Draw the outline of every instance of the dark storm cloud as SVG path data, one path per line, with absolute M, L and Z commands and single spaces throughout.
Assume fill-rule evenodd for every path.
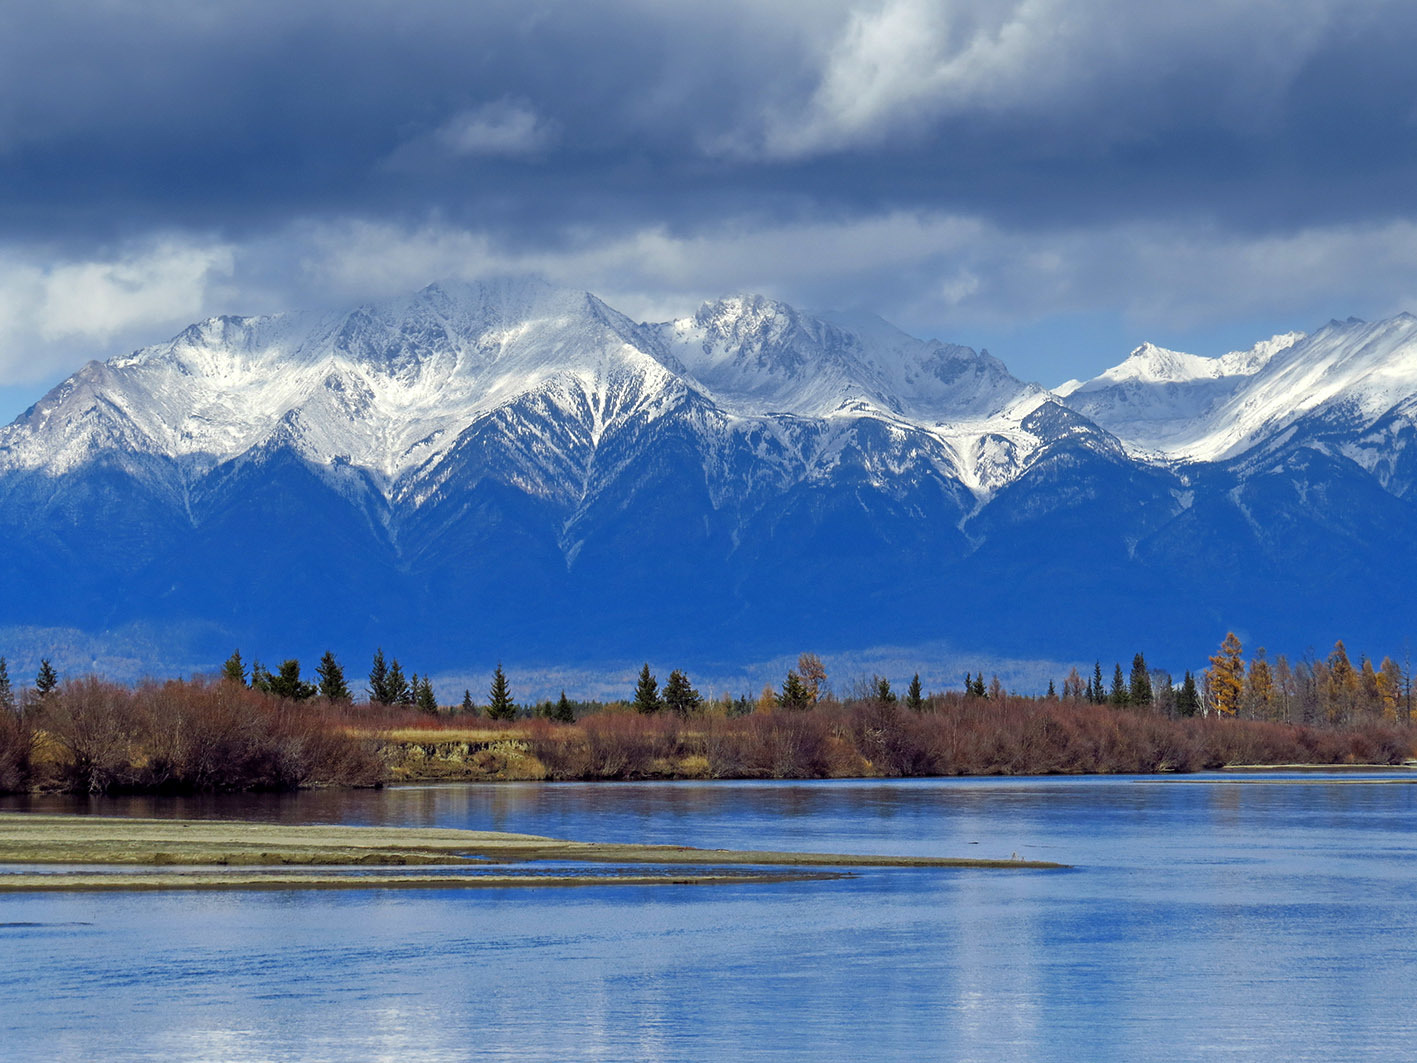
M 415 216 L 433 209 L 461 222 L 513 228 L 591 219 L 695 225 L 721 211 L 820 211 L 939 208 L 1046 222 L 1201 210 L 1251 225 L 1407 211 L 1417 152 L 1410 58 L 1415 18 L 1399 5 L 1196 4 L 1168 17 L 1108 3 L 802 5 L 765 13 L 753 6 L 617 3 L 110 3 L 9 4 L 0 19 L 0 138 L 5 166 L 4 226 L 10 235 L 77 226 L 267 224 L 299 213 Z M 525 119 L 490 150 L 457 150 L 456 123 L 495 107 Z M 513 150 L 517 129 L 536 132 L 526 151 Z
M 716 0 L 712 3 L 560 0 L 243 0 L 15 0 L 0 7 L 0 384 L 38 376 L 211 312 L 272 310 L 405 290 L 441 275 L 527 269 L 598 291 L 647 317 L 729 289 L 753 288 L 809 305 L 861 306 L 950 339 L 1047 335 L 1047 322 L 1086 322 L 1108 345 L 1090 371 L 1117 359 L 1116 338 L 1144 319 L 1172 339 L 1226 334 L 1226 324 L 1304 326 L 1332 315 L 1392 313 L 1417 297 L 1412 191 L 1417 184 L 1417 82 L 1409 73 L 1417 26 L 1412 5 L 1366 0 L 1194 0 L 1143 6 L 1129 0 Z

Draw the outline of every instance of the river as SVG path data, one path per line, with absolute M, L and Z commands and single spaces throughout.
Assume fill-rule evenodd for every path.
M 553 889 L 14 895 L 0 899 L 0 1060 L 721 1060 L 1254 1060 L 1412 1059 L 1417 1047 L 1417 791 L 1407 775 L 1305 775 L 608 784 L 503 784 L 179 799 L 7 798 L 0 809 L 499 829 L 594 841 L 664 842 L 713 847 L 1028 858 L 1072 864 L 1068 871 L 868 869 L 849 879 L 795 883 Z

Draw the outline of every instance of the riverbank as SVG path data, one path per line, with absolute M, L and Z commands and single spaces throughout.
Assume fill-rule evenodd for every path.
M 702 884 L 835 877 L 844 869 L 893 867 L 940 868 L 1053 869 L 1065 866 L 1049 862 L 735 850 L 707 850 L 678 846 L 568 841 L 524 834 L 449 829 L 287 825 L 220 820 L 133 819 L 101 816 L 0 813 L 0 865 L 64 866 L 63 871 L 0 871 L 0 891 L 160 889 L 456 888 L 630 884 Z M 571 872 L 557 864 L 586 865 Z M 418 868 L 416 872 L 393 872 L 394 868 Z

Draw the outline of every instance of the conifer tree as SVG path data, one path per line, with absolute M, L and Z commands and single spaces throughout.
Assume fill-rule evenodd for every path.
M 413 704 L 413 694 L 409 682 L 405 677 L 398 659 L 394 658 L 388 665 L 386 684 L 387 692 L 390 698 L 388 704 L 409 705 Z
M 873 696 L 875 700 L 888 704 L 896 702 L 897 698 L 890 686 L 888 678 L 876 675 L 873 679 Z
M 383 651 L 381 647 L 376 650 L 372 663 L 368 680 L 367 694 L 369 702 L 387 705 L 393 703 L 388 684 L 388 669 Z
M 1150 706 L 1153 701 L 1153 691 L 1149 673 L 1143 654 L 1139 652 L 1134 657 L 1131 670 L 1128 697 L 1130 704 L 1140 706 Z
M 973 684 L 973 678 L 972 673 L 967 672 L 964 679 L 964 694 L 967 696 L 972 696 L 974 691 Z
M 245 665 L 237 648 L 224 664 L 221 675 L 223 680 L 229 681 L 245 686 L 247 681 Z
M 1176 699 L 1176 706 L 1179 717 L 1194 717 L 1200 709 L 1200 697 L 1192 671 L 1188 670 L 1184 674 L 1183 682 Z
M 1057 701 L 1058 697 L 1055 686 L 1054 681 L 1050 678 L 1047 691 L 1045 695 L 1046 700 L 1051 701 Z
M 0 655 L 0 711 L 14 711 L 16 707 L 11 681 L 8 672 L 8 664 L 4 657 Z
M 264 693 L 270 693 L 272 689 L 273 676 L 258 660 L 253 659 L 250 672 L 250 688 Z
M 1124 678 L 1120 663 L 1116 663 L 1114 667 L 1114 675 L 1109 700 L 1112 705 L 1118 707 L 1126 706 L 1129 702 L 1129 693 Z
M 552 710 L 551 717 L 554 721 L 565 723 L 573 723 L 575 719 L 574 709 L 568 699 L 564 689 L 562 689 L 558 700 Z
M 41 699 L 54 690 L 58 684 L 58 677 L 48 658 L 42 658 L 35 682 L 35 691 Z
M 1271 705 L 1274 697 L 1272 672 L 1263 647 L 1257 650 L 1246 672 L 1242 700 L 1243 713 L 1247 718 L 1258 719 L 1272 719 Z
M 1094 676 L 1090 688 L 1092 692 L 1089 700 L 1096 704 L 1103 704 L 1106 699 L 1106 692 L 1099 659 L 1095 664 Z
M 516 716 L 516 707 L 511 696 L 508 682 L 500 662 L 498 662 L 489 691 L 489 702 L 487 713 L 488 719 L 509 720 Z
M 420 681 L 417 688 L 416 703 L 419 709 L 428 714 L 433 715 L 438 712 L 438 703 L 429 677 L 425 674 Z
M 640 673 L 635 690 L 632 704 L 637 711 L 646 714 L 656 713 L 661 707 L 656 677 L 651 674 L 649 666 L 646 661 Z
M 461 704 L 461 712 L 466 715 L 473 715 L 476 711 L 476 707 L 474 703 L 469 689 L 465 689 Z
M 807 688 L 795 671 L 789 670 L 780 693 L 776 699 L 779 705 L 789 710 L 801 710 L 809 708 L 811 704 L 810 694 Z
M 1243 692 L 1244 666 L 1241 643 L 1233 632 L 1229 632 L 1223 642 L 1219 652 L 1210 658 L 1211 668 L 1207 669 L 1205 676 L 1210 694 L 1211 707 L 1219 716 L 1236 717 L 1241 703 Z
M 692 687 L 686 675 L 681 670 L 672 670 L 661 695 L 664 706 L 681 717 L 687 717 L 698 709 L 703 699 L 697 690 Z
M 972 692 L 973 696 L 977 698 L 982 698 L 986 696 L 986 690 L 983 678 L 982 671 L 975 676 Z
M 301 680 L 299 659 L 287 659 L 281 663 L 276 674 L 269 679 L 269 692 L 277 696 L 293 700 L 305 700 L 315 695 L 317 689 L 312 685 Z
M 347 702 L 353 699 L 348 686 L 342 668 L 331 651 L 325 651 L 317 668 L 318 684 L 318 694 L 333 702 L 340 701 Z
M 912 680 L 908 687 L 905 700 L 905 704 L 910 708 L 916 711 L 921 711 L 924 706 L 924 702 L 922 686 L 918 671 L 913 676 Z

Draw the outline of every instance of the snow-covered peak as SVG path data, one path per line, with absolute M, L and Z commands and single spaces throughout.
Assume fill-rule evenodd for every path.
M 1252 347 L 1216 358 L 1204 358 L 1143 344 L 1120 365 L 1070 391 L 1055 391 L 1071 406 L 1118 436 L 1133 452 L 1179 460 L 1208 461 L 1232 457 L 1312 411 L 1338 404 L 1357 418 L 1374 418 L 1417 391 L 1417 318 L 1404 314 L 1382 322 L 1332 321 L 1311 335 L 1295 332 L 1279 334 Z

